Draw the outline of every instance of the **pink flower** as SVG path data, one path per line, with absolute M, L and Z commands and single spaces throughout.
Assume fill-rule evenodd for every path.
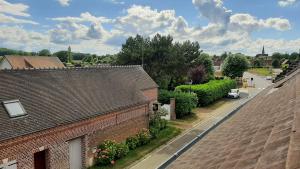
M 114 159 L 113 161 L 112 159 L 111 164 L 114 165 L 115 163 Z

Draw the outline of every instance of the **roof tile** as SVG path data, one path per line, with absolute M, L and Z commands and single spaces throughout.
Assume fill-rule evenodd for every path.
M 198 142 L 169 166 L 169 168 L 186 168 L 183 162 L 191 164 L 187 168 L 207 168 L 214 167 L 220 169 L 246 169 L 250 168 L 257 169 L 293 169 L 300 168 L 300 96 L 300 72 L 299 70 L 280 82 L 284 84 L 279 88 L 271 93 L 272 87 L 270 87 L 261 93 L 242 108 L 234 115 L 205 136 L 203 139 Z M 276 83 L 274 86 L 278 86 Z
M 147 103 L 148 101 L 141 91 L 147 88 L 154 88 L 158 86 L 140 66 L 132 67 L 107 67 L 83 69 L 77 69 L 39 70 L 4 70 L 0 71 L 0 135 L 0 141 L 3 140 L 16 137 L 46 129 L 90 118 L 113 111 L 128 107 Z M 19 99 L 26 111 L 28 115 L 21 118 L 10 119 L 2 103 L 5 100 Z

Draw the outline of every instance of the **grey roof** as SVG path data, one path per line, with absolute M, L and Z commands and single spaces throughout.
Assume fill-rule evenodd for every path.
M 60 69 L 18 70 L 0 70 L 0 141 L 58 126 L 90 118 L 117 110 L 135 105 L 146 104 L 148 101 L 140 90 L 157 87 L 157 85 L 140 66 L 129 66 L 127 67 L 111 67 Z M 4 107 L 2 102 L 8 100 L 13 100 L 18 98 L 27 112 L 26 116 L 14 119 L 10 118 Z

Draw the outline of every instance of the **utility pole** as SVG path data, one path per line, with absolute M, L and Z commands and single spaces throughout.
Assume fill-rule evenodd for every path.
M 143 41 L 141 45 L 142 61 L 142 68 L 144 68 L 144 50 L 143 52 L 144 48 L 143 50 L 144 46 Z

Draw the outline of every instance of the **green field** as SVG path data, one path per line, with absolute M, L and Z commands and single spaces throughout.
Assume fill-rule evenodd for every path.
M 261 76 L 272 76 L 272 70 L 271 72 L 269 68 L 252 68 L 247 71 L 250 73 L 251 73 Z

